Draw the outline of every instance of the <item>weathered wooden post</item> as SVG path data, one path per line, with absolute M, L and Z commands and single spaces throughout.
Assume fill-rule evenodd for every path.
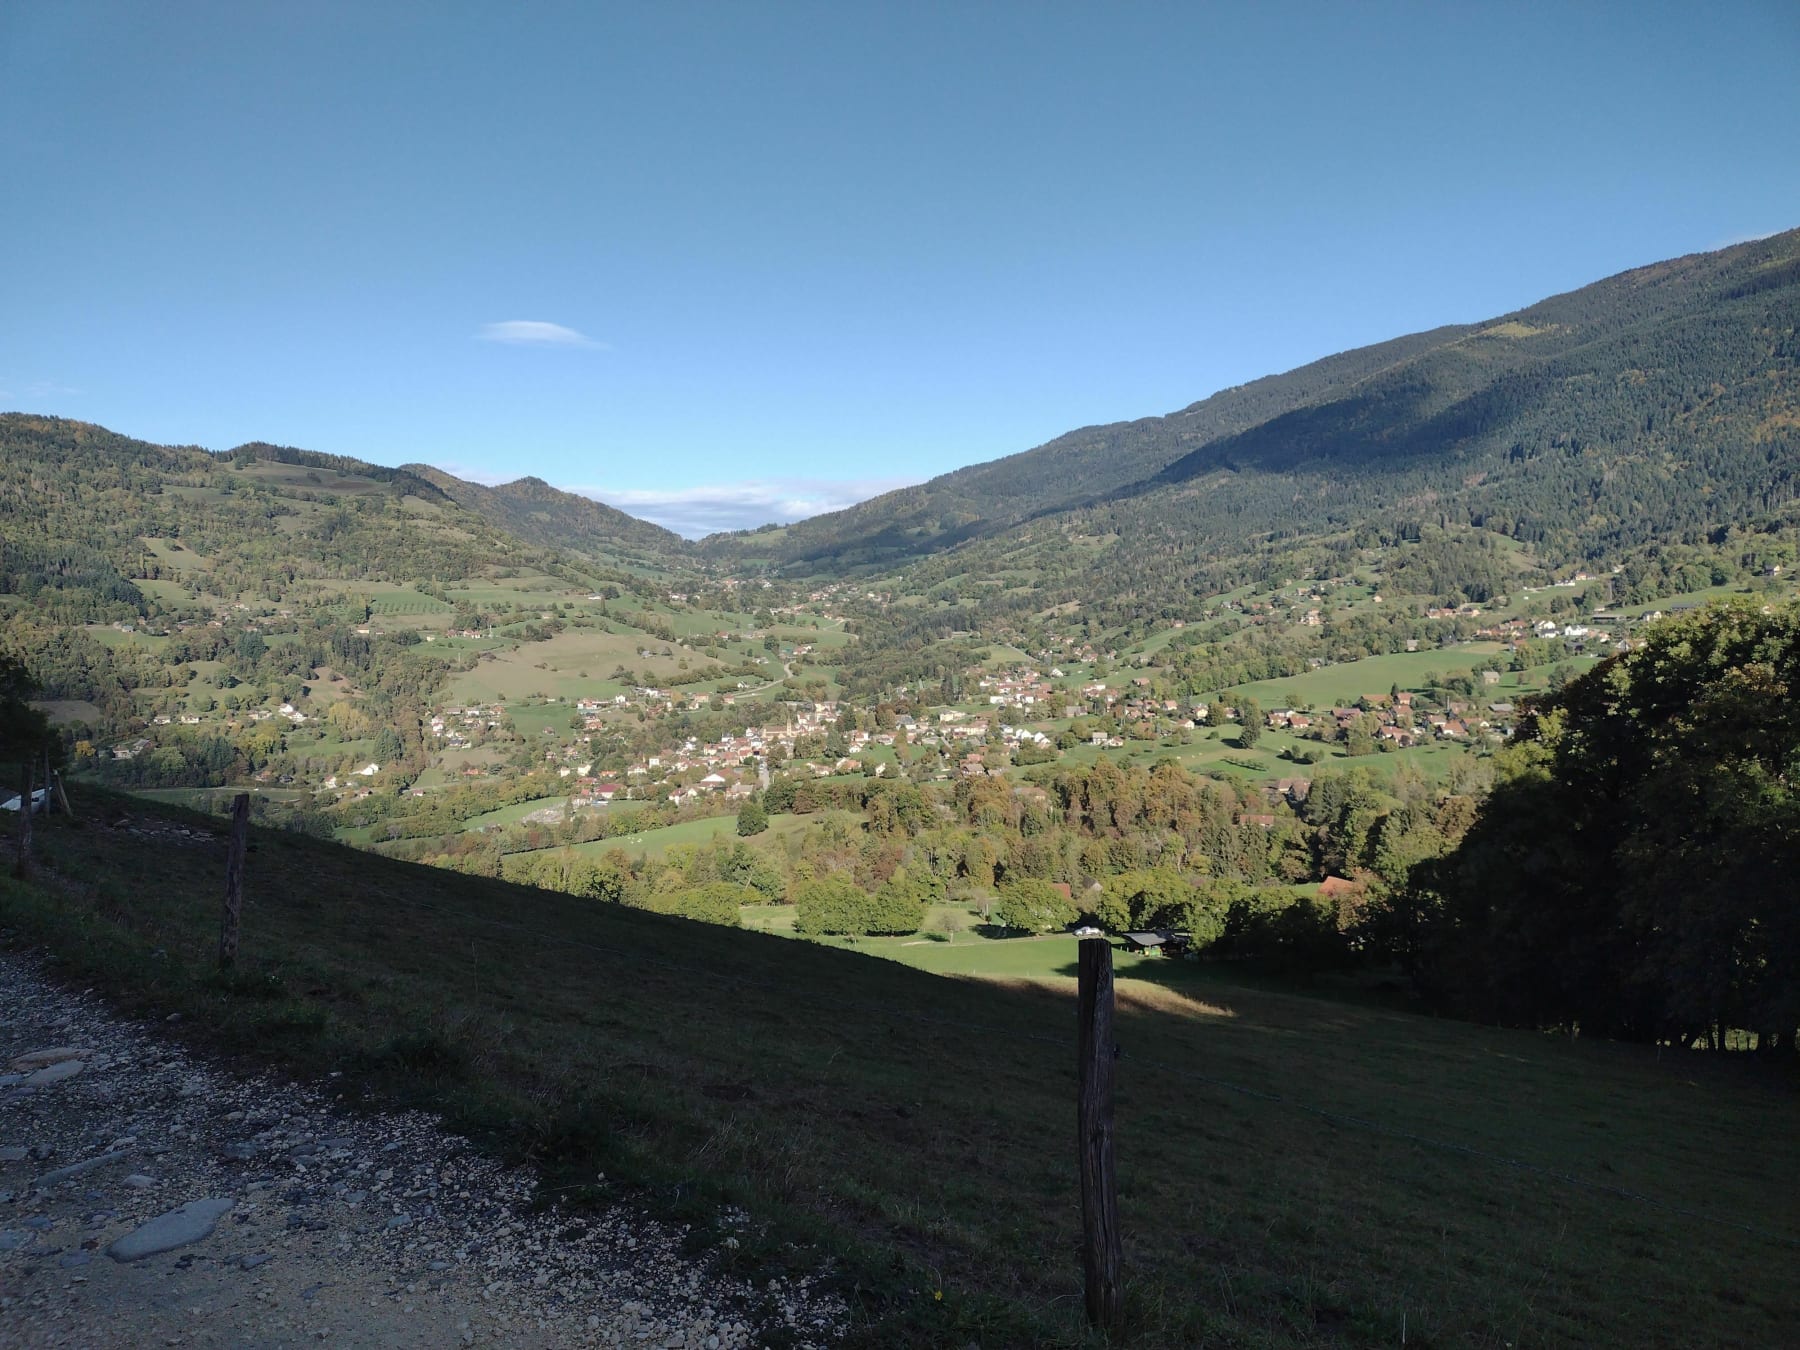
M 74 813 L 68 797 L 61 774 L 57 772 L 54 776 L 56 797 L 65 816 L 72 820 L 74 819 Z
M 237 793 L 233 800 L 231 833 L 228 856 L 223 919 L 219 951 L 220 969 L 229 969 L 234 964 L 238 949 L 250 804 L 249 793 Z
M 15 875 L 22 879 L 29 877 L 31 866 L 35 756 L 28 753 L 25 757 L 23 768 L 23 784 L 19 801 L 20 815 L 15 866 Z
M 1078 1136 L 1086 1315 L 1090 1324 L 1111 1336 L 1119 1334 L 1123 1322 L 1122 1250 L 1117 1211 L 1117 1192 L 1114 1159 L 1114 1083 L 1116 1048 L 1113 1029 L 1114 999 L 1111 945 L 1106 939 L 1088 939 L 1078 943 Z

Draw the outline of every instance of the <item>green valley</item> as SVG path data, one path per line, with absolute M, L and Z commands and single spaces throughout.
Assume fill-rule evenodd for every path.
M 361 1100 L 428 1107 L 587 1204 L 623 1198 L 696 1223 L 722 1203 L 758 1216 L 745 1269 L 830 1268 L 868 1345 L 1083 1344 L 1072 1188 L 1070 998 L 1080 929 L 1119 952 L 1121 1170 L 1133 1343 L 1261 1345 L 1774 1344 L 1797 1310 L 1787 1283 L 1758 1275 L 1794 1246 L 1792 1068 L 1800 1048 L 1800 928 L 1790 896 L 1800 821 L 1800 230 L 1634 270 L 1486 321 L 1407 335 L 1222 391 L 1170 415 L 1092 427 L 807 521 L 693 541 L 532 476 L 499 485 L 258 442 L 215 453 L 27 412 L 0 414 L 0 758 L 12 793 L 52 769 L 76 809 L 20 822 L 0 922 L 141 1015 L 172 1016 L 196 1044 L 304 1074 L 340 1074 Z M 257 826 L 243 972 L 211 972 L 224 812 L 244 792 Z

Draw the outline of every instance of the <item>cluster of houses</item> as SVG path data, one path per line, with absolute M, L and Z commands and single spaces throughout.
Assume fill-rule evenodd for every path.
M 465 749 L 471 745 L 473 736 L 501 725 L 505 715 L 502 704 L 474 704 L 447 707 L 432 717 L 429 723 L 430 734 L 446 749 Z
M 371 779 L 380 773 L 382 765 L 375 762 L 369 762 L 351 771 L 346 777 L 360 777 L 366 779 Z M 337 790 L 340 786 L 338 775 L 331 775 L 322 782 L 323 790 Z M 368 795 L 367 790 L 357 792 L 359 797 Z M 343 786 L 352 786 L 346 782 Z
M 1620 651 L 1630 650 L 1634 641 L 1627 637 L 1614 637 L 1613 626 L 1625 622 L 1616 616 L 1595 614 L 1589 622 L 1573 622 L 1561 624 L 1549 619 L 1514 618 L 1477 630 L 1476 637 L 1507 642 L 1512 650 L 1525 641 L 1564 641 L 1575 650 L 1596 650 L 1604 648 Z
M 835 728 L 838 711 L 836 703 L 822 702 L 796 708 L 783 725 L 756 727 L 703 744 L 692 737 L 666 753 L 648 755 L 626 767 L 623 784 L 594 776 L 589 763 L 558 771 L 576 779 L 571 797 L 577 805 L 600 805 L 619 796 L 649 796 L 663 784 L 675 783 L 670 799 L 678 804 L 716 793 L 732 801 L 749 796 L 767 776 L 767 758 L 775 748 L 790 758 L 798 740 L 826 735 Z M 584 699 L 576 703 L 588 731 L 601 728 L 601 709 L 627 706 L 621 694 L 610 700 Z M 892 745 L 894 734 L 851 732 L 846 741 L 852 751 L 864 749 L 873 741 Z M 831 764 L 810 764 L 816 776 L 862 767 L 847 756 Z
M 977 684 L 990 706 L 1027 708 L 1040 713 L 1049 707 L 1053 690 L 1049 682 L 1036 671 L 1027 669 L 1005 671 L 992 676 L 982 676 Z M 1051 677 L 1061 677 L 1061 671 L 1053 669 Z
M 1348 731 L 1374 717 L 1373 735 L 1401 749 L 1432 740 L 1468 742 L 1484 737 L 1497 741 L 1505 740 L 1513 733 L 1514 704 L 1504 701 L 1490 702 L 1483 709 L 1465 700 L 1448 700 L 1440 710 L 1416 707 L 1413 693 L 1404 690 L 1394 694 L 1365 694 L 1351 707 L 1338 706 L 1322 712 L 1309 712 L 1286 708 L 1273 709 L 1264 714 L 1269 727 L 1320 739 L 1343 739 Z M 1498 683 L 1497 672 L 1484 672 L 1485 683 Z

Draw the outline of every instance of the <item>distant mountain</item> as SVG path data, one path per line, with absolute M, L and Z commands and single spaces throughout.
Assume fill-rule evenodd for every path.
M 85 422 L 23 414 L 0 414 L 0 595 L 21 595 L 65 623 L 112 619 L 144 609 L 144 582 L 161 582 L 205 571 L 209 586 L 279 597 L 299 584 L 330 580 L 411 583 L 467 578 L 487 569 L 552 564 L 558 556 L 584 561 L 588 574 L 616 571 L 620 562 L 676 564 L 688 546 L 671 532 L 531 479 L 489 489 L 421 465 L 388 468 L 345 457 L 254 442 L 223 453 L 139 441 Z
M 1800 313 L 1800 230 L 1763 240 L 1639 268 L 1484 323 L 1441 328 L 1346 353 L 1220 393 L 1171 415 L 1078 430 L 1030 451 L 954 473 L 781 529 L 711 537 L 700 546 L 706 555 L 808 571 L 899 564 L 1060 513 L 1095 513 L 1098 528 L 1159 522 L 1227 544 L 1259 532 L 1295 532 L 1353 523 L 1410 501 L 1428 516 L 1490 528 L 1565 553 L 1593 553 L 1791 501 L 1800 429 L 1795 323 Z
M 688 541 L 671 531 L 591 499 L 557 489 L 538 477 L 526 477 L 493 487 L 467 482 L 428 465 L 410 464 L 402 469 L 438 487 L 453 501 L 517 537 L 543 546 L 609 552 L 625 549 L 678 556 L 689 552 Z

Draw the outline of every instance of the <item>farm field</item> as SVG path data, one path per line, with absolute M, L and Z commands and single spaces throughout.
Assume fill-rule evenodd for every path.
M 572 588 L 569 582 L 559 578 L 543 576 L 474 579 L 460 585 L 447 587 L 446 592 L 454 602 L 465 602 L 478 606 L 501 604 L 516 604 L 546 608 L 553 604 L 583 600 L 586 592 Z
M 547 731 L 556 733 L 560 737 L 567 732 L 570 719 L 576 712 L 572 700 L 558 703 L 540 704 L 509 704 L 506 710 L 519 734 L 534 743 Z
M 1611 611 L 1633 617 L 1659 611 L 1667 613 L 1676 608 L 1698 607 L 1719 599 L 1753 599 L 1763 603 L 1779 603 L 1791 598 L 1794 593 L 1794 584 L 1785 578 L 1772 585 L 1753 588 L 1742 584 L 1717 586 L 1662 597 L 1652 602 L 1612 607 Z
M 1504 643 L 1483 641 L 1428 651 L 1382 655 L 1311 671 L 1301 675 L 1234 686 L 1225 692 L 1257 699 L 1266 710 L 1277 706 L 1335 706 L 1351 703 L 1364 694 L 1386 694 L 1396 683 L 1403 689 L 1421 688 L 1427 672 L 1447 675 L 1470 672 L 1478 661 L 1506 654 Z
M 952 941 L 932 937 L 828 939 L 827 944 L 881 957 L 938 975 L 970 976 L 994 979 L 1027 979 L 1072 982 L 1079 939 L 1065 934 L 1007 937 L 984 937 L 972 931 L 957 933 Z M 1114 959 L 1118 978 L 1127 978 L 1138 959 L 1119 953 Z M 969 923 L 979 922 L 971 914 Z
M 152 599 L 167 605 L 185 603 L 187 595 L 187 587 L 178 580 L 160 579 L 136 579 L 133 583 L 143 594 Z
M 85 700 L 33 700 L 32 706 L 45 713 L 54 726 L 80 722 L 98 722 L 102 716 L 101 708 Z
M 107 624 L 91 624 L 84 626 L 82 631 L 99 643 L 109 648 L 118 649 L 133 646 L 140 646 L 155 650 L 159 650 L 170 642 L 167 637 L 135 631 L 126 632 Z
M 736 817 L 736 813 L 681 822 L 677 824 L 575 845 L 576 852 L 600 857 L 615 848 L 623 848 L 628 853 L 661 859 L 673 846 L 709 843 L 718 838 L 736 838 Z M 845 812 L 822 812 L 805 815 L 770 814 L 768 831 L 756 837 L 758 843 L 770 843 L 820 826 L 827 818 L 835 817 L 850 823 L 860 818 Z
M 147 537 L 143 542 L 147 552 L 155 556 L 160 563 L 183 574 L 211 572 L 212 561 L 175 541 Z M 181 491 L 182 489 L 171 486 L 170 491 Z
M 433 597 L 409 589 L 376 590 L 370 595 L 369 606 L 372 621 L 401 618 L 444 626 L 452 615 L 453 607 Z
M 469 818 L 462 827 L 466 831 L 515 824 L 538 811 L 566 806 L 568 799 L 566 795 L 551 795 L 513 804 Z M 643 808 L 644 802 L 617 801 L 598 806 L 582 808 L 582 813 L 595 812 L 608 815 L 628 814 Z
M 246 465 L 233 465 L 230 470 L 232 477 L 255 481 L 266 486 L 282 486 L 347 496 L 379 494 L 387 491 L 387 485 L 380 481 L 358 475 L 347 474 L 335 469 L 283 463 L 275 460 L 258 460 Z M 292 504 L 303 508 L 314 504 L 301 501 Z
M 570 629 L 542 642 L 529 642 L 479 662 L 474 669 L 455 675 L 446 693 L 450 702 L 517 701 L 535 697 L 561 698 L 569 701 L 586 696 L 609 696 L 626 688 L 610 677 L 619 666 L 659 678 L 678 673 L 683 657 L 694 670 L 712 663 L 707 659 L 638 632 L 610 633 L 592 629 Z M 640 649 L 659 653 L 666 644 L 677 655 L 641 657 Z
M 1104 757 L 1121 764 L 1134 761 L 1150 765 L 1163 758 L 1173 759 L 1192 773 L 1226 774 L 1251 781 L 1289 777 L 1309 777 L 1321 771 L 1340 772 L 1355 767 L 1370 767 L 1387 772 L 1403 763 L 1412 763 L 1434 777 L 1450 760 L 1470 753 L 1470 747 L 1447 741 L 1431 741 L 1409 748 L 1355 757 L 1344 755 L 1341 746 L 1306 740 L 1283 731 L 1267 730 L 1255 746 L 1247 750 L 1238 745 L 1235 725 L 1227 725 L 1216 739 L 1208 737 L 1208 729 L 1195 729 L 1191 745 L 1127 740 L 1125 746 L 1114 748 L 1080 745 L 1063 752 L 1059 763 L 1072 766 L 1087 766 Z M 1326 752 L 1326 758 L 1315 763 L 1298 762 L 1282 755 L 1288 749 L 1302 753 Z M 1031 773 L 1030 768 L 1014 772 Z
M 489 1148 L 543 1165 L 547 1181 L 605 1203 L 621 1197 L 679 1210 L 704 1238 L 719 1203 L 739 1204 L 774 1227 L 732 1258 L 760 1279 L 830 1259 L 857 1297 L 862 1346 L 1083 1345 L 1072 1150 L 1073 1006 L 1059 972 L 1072 940 L 930 943 L 900 950 L 950 964 L 1004 953 L 1013 977 L 949 978 L 866 954 L 688 922 L 360 854 L 294 835 L 256 831 L 239 982 L 212 974 L 223 845 L 164 847 L 153 833 L 48 820 L 41 842 L 54 890 L 0 879 L 0 924 L 55 951 L 64 979 L 111 989 L 125 1014 L 176 1027 L 186 1039 L 309 1077 L 336 1071 L 339 1091 L 436 1109 Z M 1136 1347 L 1547 1346 L 1715 1350 L 1786 1344 L 1800 1304 L 1793 1282 L 1772 1277 L 1800 1240 L 1800 1207 L 1783 1179 L 1800 1167 L 1800 1101 L 1752 1064 L 1484 1028 L 1257 986 L 1214 971 L 1175 983 L 1176 962 L 1120 959 L 1116 1122 L 1130 1341 Z M 76 808 L 87 822 L 115 819 L 121 799 L 82 793 Z M 137 801 L 123 809 L 151 820 L 174 809 Z
M 464 770 L 471 768 L 489 769 L 504 762 L 506 754 L 500 749 L 491 745 L 439 752 L 434 762 L 421 773 L 413 786 L 425 789 L 441 787 L 464 776 Z

